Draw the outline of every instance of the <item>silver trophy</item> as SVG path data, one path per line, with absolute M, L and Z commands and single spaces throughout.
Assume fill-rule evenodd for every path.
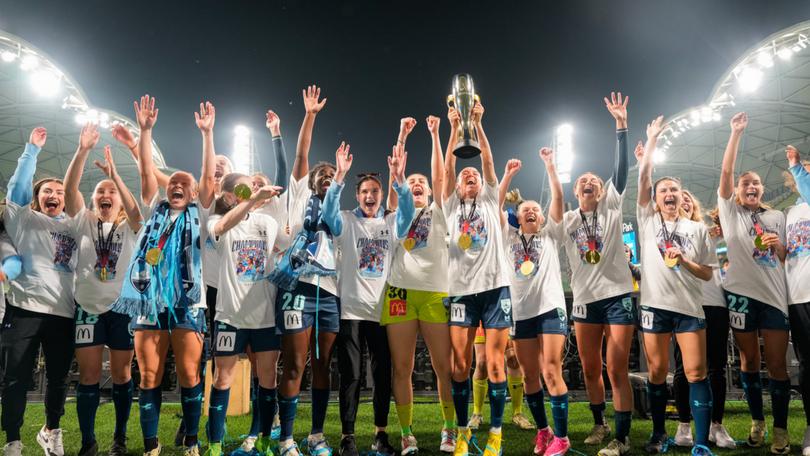
M 461 128 L 459 132 L 458 140 L 453 151 L 454 155 L 460 158 L 465 159 L 473 158 L 481 153 L 480 146 L 477 140 L 477 136 L 475 128 L 471 121 L 472 111 L 476 102 L 480 102 L 480 98 L 475 92 L 474 83 L 472 77 L 468 74 L 458 74 L 453 77 L 452 88 L 452 93 L 446 97 L 448 106 L 457 110 L 460 114 Z

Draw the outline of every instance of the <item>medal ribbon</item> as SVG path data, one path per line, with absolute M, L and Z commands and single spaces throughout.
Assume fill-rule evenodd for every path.
M 462 225 L 462 231 L 465 235 L 469 232 L 470 226 L 470 221 L 475 212 L 476 206 L 476 200 L 474 197 L 471 207 L 471 209 L 468 215 L 465 215 L 465 201 L 463 198 L 461 201 L 460 206 Z
M 107 267 L 112 246 L 112 240 L 115 232 L 118 226 L 118 222 L 114 222 L 105 240 L 103 233 L 103 222 L 99 219 L 97 222 L 98 241 L 96 247 L 97 256 L 100 260 L 101 267 Z
M 171 223 L 164 231 L 159 238 L 157 246 L 158 250 L 162 251 L 165 244 L 167 240 L 172 233 L 175 227 L 178 217 L 174 219 Z
M 583 226 L 585 229 L 588 245 L 588 249 L 594 251 L 596 250 L 596 248 L 597 220 L 598 222 L 597 211 L 598 205 L 594 207 L 592 222 L 591 226 L 588 225 L 586 216 L 585 215 L 581 208 L 579 210 Z
M 416 228 L 418 224 L 426 209 L 426 207 L 423 207 L 417 216 L 411 224 L 409 229 L 408 232 L 407 237 L 408 239 L 412 239 L 416 236 L 415 235 Z
M 659 211 L 659 215 L 662 226 L 662 230 L 665 243 L 666 249 L 673 247 L 673 242 L 677 229 L 680 217 L 678 216 L 675 221 L 673 231 L 672 233 L 669 233 L 665 222 L 662 215 Z
M 531 246 L 536 235 L 533 234 L 527 242 L 523 234 L 521 232 L 520 237 L 523 246 L 524 254 L 524 261 L 530 261 L 529 248 Z
M 761 208 L 756 211 L 749 211 L 752 222 L 753 227 L 757 235 L 760 236 L 764 234 L 765 230 L 758 215 L 761 210 Z

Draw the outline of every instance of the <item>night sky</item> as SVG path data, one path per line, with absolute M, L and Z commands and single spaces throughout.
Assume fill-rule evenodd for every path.
M 311 158 L 334 161 L 334 149 L 344 140 L 351 144 L 355 159 L 352 171 L 386 171 L 385 158 L 396 138 L 400 116 L 414 116 L 419 122 L 408 143 L 410 171 L 428 172 L 430 144 L 424 120 L 429 113 L 442 116 L 441 133 L 443 144 L 449 133 L 445 103 L 453 73 L 467 72 L 473 75 L 486 110 L 483 123 L 491 142 L 499 176 L 508 158 L 521 158 L 525 166 L 515 183 L 528 198 L 539 195 L 538 173 L 544 173 L 536 149 L 550 144 L 554 126 L 567 121 L 575 125 L 575 175 L 589 169 L 608 177 L 613 162 L 614 124 L 601 99 L 614 89 L 630 95 L 630 138 L 641 140 L 645 123 L 656 114 L 670 115 L 705 101 L 718 78 L 743 52 L 773 32 L 810 18 L 810 1 L 604 1 L 525 2 L 528 6 L 505 6 L 522 2 L 248 1 L 195 1 L 129 2 L 0 0 L 0 28 L 19 36 L 44 50 L 85 89 L 92 104 L 132 116 L 132 101 L 146 92 L 157 97 L 160 114 L 154 135 L 170 166 L 199 172 L 201 140 L 192 115 L 200 100 L 210 100 L 217 106 L 216 137 L 217 152 L 229 154 L 234 125 L 245 124 L 254 131 L 265 172 L 272 174 L 269 134 L 264 128 L 264 112 L 271 108 L 279 114 L 291 167 L 303 110 L 300 89 L 313 82 L 321 86 L 329 101 L 317 120 Z

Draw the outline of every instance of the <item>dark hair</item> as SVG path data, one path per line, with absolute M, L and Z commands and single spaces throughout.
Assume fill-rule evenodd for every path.
M 62 179 L 47 177 L 49 178 L 43 178 L 39 180 L 34 183 L 33 192 L 34 197 L 31 203 L 31 209 L 41 213 L 42 209 L 39 203 L 38 196 L 41 189 L 45 184 L 54 182 L 64 186 Z
M 247 175 L 239 173 L 230 173 L 222 177 L 221 186 L 221 194 L 215 199 L 214 212 L 217 215 L 223 215 L 233 208 L 224 199 L 224 193 L 227 192 L 232 193 L 234 190 L 239 180 L 245 178 L 249 178 Z
M 310 169 L 308 176 L 308 184 L 309 188 L 312 192 L 317 194 L 317 190 L 315 187 L 315 180 L 317 175 L 322 169 L 327 167 L 331 168 L 336 171 L 336 166 L 331 163 L 322 161 L 318 163 Z
M 379 176 L 379 173 L 362 173 L 357 176 L 358 180 L 356 186 L 356 193 L 359 193 L 362 184 L 365 182 L 370 180 L 376 182 L 382 190 L 382 183 Z

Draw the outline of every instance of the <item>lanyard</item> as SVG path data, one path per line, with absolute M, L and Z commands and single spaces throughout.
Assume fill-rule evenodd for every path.
M 118 226 L 118 222 L 114 222 L 108 234 L 105 239 L 103 232 L 103 222 L 99 219 L 97 222 L 98 241 L 96 247 L 97 257 L 100 259 L 102 266 L 106 266 L 108 262 L 112 247 L 112 240 L 115 232 Z
M 523 246 L 524 256 L 524 260 L 529 260 L 530 258 L 529 252 L 529 248 L 532 244 L 536 236 L 535 234 L 532 235 L 528 241 L 527 241 L 522 233 L 521 232 L 520 237 Z
M 159 239 L 157 248 L 162 250 L 168 238 L 173 232 L 175 228 L 177 220 L 179 219 L 179 214 L 164 231 L 161 235 Z
M 475 212 L 476 206 L 476 200 L 474 197 L 469 214 L 465 214 L 465 201 L 463 198 L 461 201 L 460 206 L 462 226 L 463 227 L 462 231 L 466 233 L 469 229 L 470 221 L 473 216 Z
M 759 208 L 756 212 L 749 210 L 750 214 L 750 219 L 751 217 L 753 227 L 757 235 L 760 236 L 764 234 L 765 230 L 757 213 L 762 211 Z
M 423 207 L 417 216 L 411 224 L 411 225 L 408 231 L 407 238 L 414 238 L 416 229 L 419 222 L 424 213 L 425 213 L 426 207 Z
M 662 226 L 662 230 L 666 248 L 673 248 L 673 241 L 676 234 L 679 221 L 680 217 L 678 216 L 675 221 L 674 226 L 672 233 L 669 233 L 665 222 L 662 215 L 659 211 L 659 215 Z
M 585 230 L 587 238 L 588 244 L 588 249 L 592 251 L 596 250 L 596 240 L 598 217 L 597 208 L 598 210 L 598 204 L 594 209 L 592 217 L 592 225 L 590 226 L 588 225 L 586 216 L 585 215 L 581 208 L 579 210 L 583 226 Z

